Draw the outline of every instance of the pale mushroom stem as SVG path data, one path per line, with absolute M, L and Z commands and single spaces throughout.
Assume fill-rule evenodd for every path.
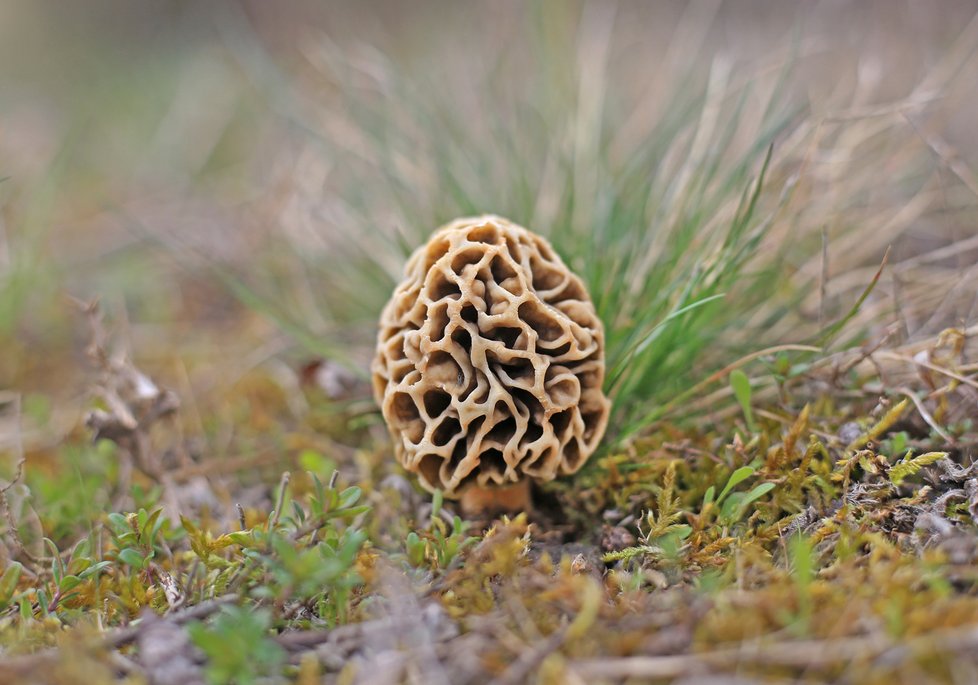
M 460 506 L 463 513 L 466 517 L 481 516 L 489 516 L 498 514 L 509 513 L 529 512 L 532 508 L 530 479 L 523 479 L 512 485 L 483 487 L 477 484 L 473 484 L 466 487 L 460 492 Z

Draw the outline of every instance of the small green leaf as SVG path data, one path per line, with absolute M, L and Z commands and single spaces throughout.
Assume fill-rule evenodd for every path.
M 737 520 L 736 512 L 744 497 L 744 493 L 740 492 L 734 492 L 722 503 L 718 517 L 722 522 L 730 523 Z
M 107 561 L 101 561 L 87 567 L 78 573 L 78 576 L 83 579 L 87 578 L 94 575 L 107 567 L 111 566 L 111 562 Z
M 249 531 L 236 531 L 227 534 L 226 537 L 236 544 L 244 547 L 253 545 L 254 541 L 253 534 Z
M 54 542 L 45 536 L 43 542 L 50 552 L 52 560 L 51 563 L 52 574 L 56 584 L 58 583 L 65 572 L 64 564 L 60 556 L 60 552 Z
M 119 536 L 131 530 L 126 516 L 117 512 L 111 512 L 107 517 L 114 532 Z
M 740 483 L 753 475 L 755 471 L 751 466 L 745 466 L 738 469 L 733 472 L 724 488 L 716 500 L 718 504 L 722 502 L 730 491 Z
M 362 489 L 356 486 L 352 486 L 344 490 L 340 495 L 340 499 L 339 506 L 342 508 L 346 508 L 350 507 L 358 501 L 362 495 Z
M 292 502 L 293 514 L 296 521 L 301 525 L 305 522 L 306 517 L 305 512 L 297 501 L 293 500 Z
M 736 369 L 730 372 L 729 381 L 735 396 L 744 414 L 748 429 L 752 432 L 756 432 L 757 428 L 752 414 L 751 401 L 752 393 L 750 379 L 741 369 Z
M 711 485 L 706 491 L 704 495 L 702 509 L 705 509 L 707 505 L 712 503 L 714 501 L 715 491 L 715 486 Z
M 90 553 L 91 543 L 88 537 L 84 538 L 77 544 L 72 552 L 72 558 L 76 559 L 88 557 Z
M 775 487 L 775 483 L 768 482 L 759 484 L 749 491 L 745 496 L 742 502 L 743 505 L 746 506 L 752 503 L 769 492 Z
M 425 546 L 423 542 L 416 532 L 412 531 L 407 535 L 406 544 L 406 548 L 408 560 L 411 565 L 417 567 L 421 565 L 424 560 Z
M 14 561 L 10 563 L 0 578 L 0 607 L 6 607 L 13 598 L 23 567 L 19 562 Z
M 903 453 L 907 450 L 908 436 L 905 431 L 900 431 L 890 435 L 890 445 L 893 454 Z
M 317 506 L 314 511 L 318 514 L 322 514 L 322 508 L 326 500 L 325 489 L 323 483 L 317 475 L 313 474 L 312 477 L 313 477 L 315 493 L 314 501 Z
M 59 590 L 62 594 L 68 592 L 79 585 L 83 581 L 80 577 L 73 575 L 67 575 L 61 579 L 58 585 Z
M 140 519 L 146 519 L 140 522 L 140 530 L 143 544 L 151 545 L 164 521 L 161 519 L 162 509 L 158 508 L 150 514 L 145 515 L 145 510 L 140 510 Z
M 359 506 L 341 509 L 335 512 L 330 518 L 340 518 L 344 520 L 349 520 L 371 509 L 371 505 L 362 505 Z
M 144 566 L 144 557 L 139 551 L 133 548 L 125 548 L 119 551 L 118 556 L 119 560 L 128 565 L 141 570 Z
M 722 517 L 729 523 L 739 521 L 744 515 L 752 503 L 767 493 L 775 487 L 775 483 L 761 483 L 756 486 L 747 493 L 733 493 L 724 507 L 724 513 Z
M 49 616 L 48 606 L 49 604 L 49 599 L 46 589 L 41 588 L 36 591 L 37 602 L 41 612 L 42 616 Z

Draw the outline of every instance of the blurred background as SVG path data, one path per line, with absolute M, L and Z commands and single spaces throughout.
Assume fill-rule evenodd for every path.
M 668 231 L 655 243 L 656 227 L 683 224 L 697 230 L 663 269 L 696 252 L 737 210 L 772 150 L 763 194 L 765 237 L 750 245 L 752 270 L 772 277 L 727 320 L 728 339 L 765 337 L 761 344 L 798 340 L 852 306 L 892 245 L 888 269 L 864 310 L 868 328 L 894 326 L 897 343 L 976 320 L 978 118 L 978 2 L 960 0 L 926 3 L 903 0 L 596 2 L 225 2 L 89 0 L 83 3 L 4 1 L 0 12 L 0 388 L 19 391 L 38 422 L 36 439 L 74 426 L 85 394 L 87 328 L 74 300 L 100 299 L 129 351 L 185 397 L 206 397 L 261 364 L 281 365 L 283 375 L 312 358 L 325 357 L 355 373 L 369 361 L 376 317 L 409 251 L 440 223 L 468 213 L 496 212 L 546 234 L 595 290 L 611 277 L 588 265 L 617 236 L 638 231 L 653 263 L 675 242 Z M 628 227 L 601 238 L 609 224 Z

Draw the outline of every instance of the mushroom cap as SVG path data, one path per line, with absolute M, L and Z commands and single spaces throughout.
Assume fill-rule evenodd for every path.
M 525 478 L 544 480 L 576 472 L 593 452 L 605 431 L 611 404 L 602 392 L 605 368 L 603 328 L 581 280 L 571 272 L 545 239 L 498 216 L 459 219 L 439 229 L 408 260 L 403 278 L 382 313 L 373 373 L 373 389 L 394 441 L 396 458 L 409 471 L 417 473 L 428 490 L 439 488 L 451 497 L 462 487 L 474 483 L 483 487 L 513 483 Z

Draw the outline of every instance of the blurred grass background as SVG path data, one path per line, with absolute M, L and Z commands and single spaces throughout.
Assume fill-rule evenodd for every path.
M 100 298 L 146 369 L 201 402 L 255 365 L 324 354 L 358 369 L 369 359 L 376 317 L 409 251 L 439 224 L 462 214 L 496 212 L 551 236 L 558 250 L 587 279 L 609 331 L 611 361 L 628 365 L 621 396 L 636 398 L 617 419 L 619 431 L 635 430 L 648 415 L 648 401 L 670 396 L 742 353 L 785 342 L 804 342 L 849 310 L 892 245 L 890 267 L 846 342 L 895 322 L 895 342 L 975 320 L 978 235 L 975 219 L 977 26 L 975 2 L 660 2 L 326 3 L 312 2 L 14 2 L 0 6 L 0 388 L 21 391 L 36 424 L 26 437 L 43 442 L 76 425 L 85 391 L 84 329 L 71 298 Z M 743 216 L 770 147 L 771 157 L 757 205 Z M 687 304 L 695 307 L 673 326 L 656 327 Z M 654 340 L 640 361 L 627 354 L 646 339 Z

